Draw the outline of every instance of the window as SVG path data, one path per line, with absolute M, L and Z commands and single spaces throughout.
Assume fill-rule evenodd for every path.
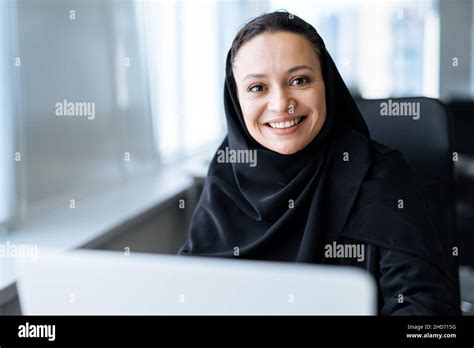
M 234 36 L 242 24 L 251 17 L 255 17 L 268 9 L 268 1 L 214 1 L 136 1 L 138 15 L 145 23 L 141 30 L 142 35 L 145 39 L 148 62 L 152 108 L 155 122 L 154 126 L 156 143 L 162 162 L 169 162 L 191 154 L 209 146 L 216 146 L 225 136 L 225 118 L 223 100 L 225 57 Z
M 147 85 L 147 77 L 138 48 L 138 35 L 132 2 L 102 2 L 80 1 L 71 3 L 51 1 L 0 1 L 0 215 L 0 224 L 17 216 L 20 223 L 35 210 L 69 206 L 71 200 L 75 201 L 124 184 L 143 175 L 156 172 L 157 156 L 153 144 L 152 123 Z M 71 112 L 58 111 L 57 105 L 72 105 Z
M 16 3 L 8 1 L 0 2 L 0 232 L 1 234 L 3 229 L 1 226 L 9 224 L 16 214 L 17 198 L 16 168 L 17 162 L 14 160 L 19 158 L 15 156 L 16 148 L 15 125 L 15 110 L 16 98 L 15 93 L 17 85 L 14 81 L 15 73 L 15 59 L 13 59 L 15 50 L 14 44 L 15 44 L 13 32 L 14 27 Z
M 222 96 L 219 65 L 220 50 L 218 7 L 218 1 L 207 2 L 191 1 L 176 2 L 138 2 L 138 13 L 144 20 L 145 25 L 142 32 L 146 39 L 152 108 L 153 112 L 156 144 L 163 162 L 172 161 L 222 139 L 224 135 L 223 125 L 224 121 L 223 112 L 219 107 Z
M 310 1 L 298 0 L 294 1 L 274 0 L 270 2 L 272 10 L 286 8 L 289 12 L 293 12 L 312 24 L 322 36 L 330 53 L 346 83 L 351 89 L 356 90 L 365 98 L 380 98 L 394 96 L 422 95 L 435 97 L 439 95 L 438 79 L 439 73 L 439 15 L 436 5 L 436 1 L 430 0 L 406 1 L 397 0 L 378 2 L 366 0 L 352 0 L 338 1 L 332 0 Z

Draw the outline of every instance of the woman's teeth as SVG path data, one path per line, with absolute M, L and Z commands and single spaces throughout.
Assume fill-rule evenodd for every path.
M 299 123 L 302 117 L 298 117 L 290 121 L 273 123 L 274 122 L 267 123 L 273 128 L 277 128 L 282 129 L 291 127 Z

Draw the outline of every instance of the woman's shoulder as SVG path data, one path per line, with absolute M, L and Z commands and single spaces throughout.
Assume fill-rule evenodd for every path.
M 436 259 L 439 254 L 433 227 L 427 208 L 426 202 L 421 189 L 421 184 L 415 174 L 410 168 L 400 151 L 388 147 L 372 140 L 370 144 L 373 151 L 373 160 L 359 190 L 356 200 L 353 207 L 351 217 L 343 232 L 344 236 L 364 240 L 369 243 L 397 251 L 424 257 L 431 260 Z
M 377 141 L 371 140 L 370 145 L 372 152 L 372 160 L 367 172 L 362 183 L 362 188 L 371 191 L 375 195 L 378 200 L 383 201 L 394 199 L 399 200 L 407 196 L 417 197 L 417 200 L 423 200 L 421 186 L 421 182 L 416 174 L 412 169 L 404 156 L 399 150 L 391 148 Z
M 331 151 L 330 156 L 335 159 L 335 166 L 337 170 L 348 168 L 352 171 L 356 167 L 365 167 L 363 182 L 376 180 L 393 184 L 401 181 L 406 182 L 407 180 L 411 182 L 416 181 L 416 175 L 411 169 L 404 156 L 399 150 L 390 147 L 378 141 L 372 139 L 352 129 L 343 128 L 335 132 L 334 142 Z M 345 152 L 350 155 L 349 167 L 339 165 L 340 152 Z
M 393 212 L 400 216 L 406 216 L 413 215 L 417 210 L 417 217 L 421 217 L 420 210 L 424 212 L 425 206 L 425 200 L 423 194 L 421 182 L 400 151 L 389 147 L 377 141 L 371 140 L 370 145 L 372 152 L 372 161 L 362 182 L 355 204 L 354 211 L 369 206 L 384 205 L 390 207 Z
M 377 141 L 371 140 L 369 144 L 373 154 L 373 159 L 366 176 L 366 180 L 382 179 L 393 184 L 393 181 L 399 182 L 403 181 L 406 185 L 408 178 L 410 183 L 418 180 L 415 174 L 410 167 L 403 154 L 399 150 L 391 148 Z

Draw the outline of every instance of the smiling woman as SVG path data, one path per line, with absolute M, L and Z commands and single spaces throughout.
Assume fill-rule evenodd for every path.
M 285 32 L 274 32 L 259 35 L 241 46 L 238 42 L 233 49 L 239 52 L 234 59 L 234 74 L 238 91 L 238 97 L 243 114 L 246 126 L 253 138 L 267 148 L 283 154 L 292 154 L 307 146 L 320 130 L 326 118 L 325 97 L 325 87 L 318 56 L 312 44 L 303 36 L 295 33 Z M 263 71 L 263 73 L 247 74 L 243 73 L 254 70 Z
M 447 265 L 451 255 L 445 253 L 435 232 L 418 182 L 399 152 L 372 140 L 365 123 L 320 36 L 312 26 L 293 14 L 279 11 L 262 15 L 248 22 L 237 34 L 227 55 L 224 97 L 228 134 L 218 150 L 255 151 L 259 162 L 254 168 L 244 163 L 220 161 L 216 152 L 204 184 L 203 192 L 192 219 L 188 240 L 180 249 L 179 254 L 310 263 L 350 265 L 364 268 L 372 274 L 378 283 L 379 314 L 402 314 L 447 315 L 460 314 L 457 282 Z

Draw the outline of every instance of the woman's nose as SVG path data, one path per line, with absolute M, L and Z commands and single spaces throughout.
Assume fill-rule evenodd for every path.
M 293 113 L 294 103 L 291 103 L 291 99 L 287 92 L 284 89 L 278 88 L 273 91 L 271 95 L 268 107 L 272 112 L 279 113 L 289 113 L 289 114 Z

